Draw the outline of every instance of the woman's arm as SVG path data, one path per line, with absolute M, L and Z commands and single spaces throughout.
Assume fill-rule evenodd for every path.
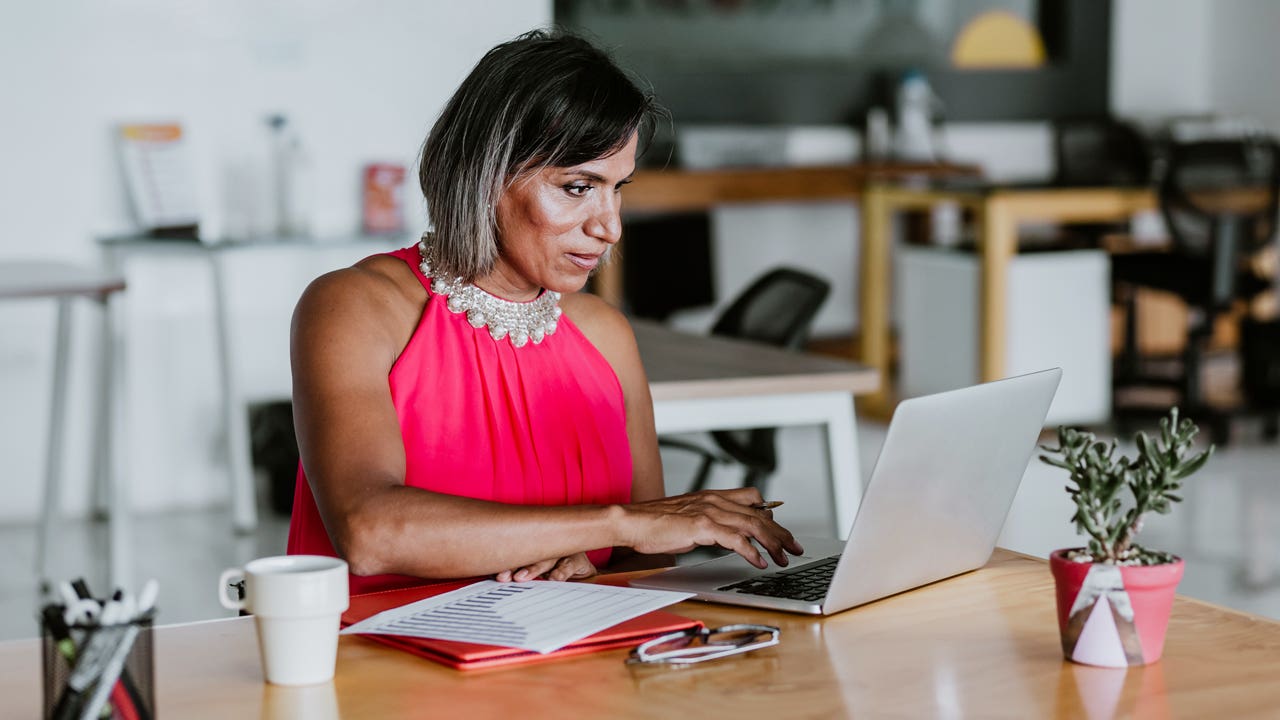
M 650 553 L 673 552 L 699 545 L 716 544 L 735 550 L 759 566 L 765 563 L 748 538 L 753 538 L 782 563 L 785 548 L 797 551 L 789 534 L 757 512 L 740 510 L 750 498 L 704 497 L 677 507 L 661 508 L 644 503 L 622 506 L 518 506 L 459 497 L 404 486 L 405 460 L 400 431 L 387 380 L 391 368 L 417 325 L 426 296 L 407 266 L 392 258 L 380 257 L 318 279 L 305 292 L 295 313 L 292 339 L 295 415 L 302 461 L 322 519 L 335 548 L 358 575 L 396 573 L 428 578 L 462 577 L 490 574 L 599 547 L 630 546 Z M 641 481 L 639 500 L 662 494 L 655 445 L 652 456 L 638 458 Z

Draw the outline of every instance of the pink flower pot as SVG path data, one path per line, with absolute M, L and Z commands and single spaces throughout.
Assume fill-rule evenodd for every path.
M 1184 562 L 1180 559 L 1170 564 L 1151 566 L 1115 566 L 1098 563 L 1080 563 L 1067 559 L 1068 549 L 1055 551 L 1050 557 L 1050 566 L 1055 580 L 1058 617 L 1064 653 L 1068 659 L 1085 664 L 1112 667 L 1142 665 L 1159 660 L 1162 654 L 1167 626 L 1177 586 L 1183 574 Z

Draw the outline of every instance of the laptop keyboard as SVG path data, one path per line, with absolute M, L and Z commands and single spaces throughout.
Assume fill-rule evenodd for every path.
M 730 591 L 747 594 L 784 598 L 812 602 L 820 601 L 825 597 L 840 557 L 837 555 L 792 569 L 758 576 L 717 588 L 721 591 Z

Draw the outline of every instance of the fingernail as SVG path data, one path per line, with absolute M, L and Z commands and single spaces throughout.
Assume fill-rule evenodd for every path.
M 526 571 L 519 571 L 514 575 L 514 579 L 518 581 L 524 581 L 528 575 Z

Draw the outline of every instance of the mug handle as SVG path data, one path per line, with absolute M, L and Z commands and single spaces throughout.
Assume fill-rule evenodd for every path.
M 233 582 L 237 580 L 242 583 L 244 579 L 244 573 L 242 569 L 238 568 L 232 568 L 223 571 L 220 576 L 218 587 L 218 598 L 221 605 L 230 610 L 244 610 L 245 606 L 244 602 L 241 598 L 230 596 L 229 591 Z

